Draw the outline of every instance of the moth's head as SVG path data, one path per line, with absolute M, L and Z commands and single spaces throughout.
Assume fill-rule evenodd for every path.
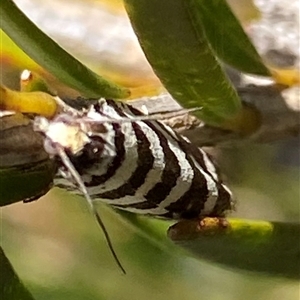
M 34 130 L 41 132 L 45 136 L 44 145 L 46 151 L 51 155 L 56 155 L 56 151 L 57 147 L 63 148 L 69 152 L 73 154 L 77 154 L 83 149 L 86 144 L 90 143 L 90 139 L 88 135 L 89 128 L 84 123 L 78 122 L 77 118 L 66 114 L 61 114 L 52 120 L 49 120 L 43 117 L 36 117 L 34 121 Z

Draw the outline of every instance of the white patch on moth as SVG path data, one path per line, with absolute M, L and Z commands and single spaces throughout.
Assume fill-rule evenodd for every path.
M 232 193 L 230 189 L 224 184 L 221 184 L 223 188 L 227 191 L 230 196 L 231 197 L 232 197 Z
M 51 152 L 51 144 L 59 144 L 59 145 L 75 154 L 81 151 L 84 147 L 84 146 L 90 142 L 90 140 L 85 131 L 76 123 L 72 124 L 67 123 L 63 121 L 65 115 L 61 115 L 59 120 L 55 120 L 49 121 L 45 118 L 41 117 L 37 117 L 35 120 L 34 125 L 35 130 L 40 131 L 44 133 L 46 137 L 45 141 L 45 145 L 46 151 Z M 66 114 L 66 119 L 69 118 Z
M 187 142 L 190 143 L 192 142 L 186 137 L 182 135 L 181 134 L 181 138 Z M 199 147 L 199 149 L 200 149 L 200 148 Z
M 52 142 L 60 144 L 63 147 L 70 150 L 71 152 L 75 154 L 82 150 L 84 146 L 85 145 L 90 142 L 90 140 L 87 135 L 83 132 L 76 126 L 68 125 L 62 122 L 52 122 L 54 123 L 50 123 L 50 125 L 46 133 L 47 136 Z
M 143 104 L 140 109 L 141 112 L 145 115 L 149 115 L 149 112 L 147 107 L 145 107 L 147 106 Z
M 212 162 L 205 151 L 199 148 L 199 151 L 202 153 L 204 162 L 206 166 L 208 171 L 216 181 L 218 181 L 218 177 L 215 166 L 214 166 Z

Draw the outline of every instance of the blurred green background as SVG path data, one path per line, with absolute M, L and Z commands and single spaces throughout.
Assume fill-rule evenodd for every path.
M 26 204 L 20 203 L 1 208 L 1 244 L 16 271 L 37 300 L 50 299 L 60 300 L 107 299 L 175 299 L 208 299 L 212 300 L 267 299 L 299 299 L 299 282 L 236 270 L 232 270 L 190 257 L 174 246 L 163 247 L 142 235 L 117 213 L 103 205 L 99 206 L 117 252 L 128 274 L 123 276 L 112 259 L 102 235 L 88 210 L 84 199 L 70 195 L 65 191 L 54 189 L 38 201 Z M 299 139 L 295 138 L 266 145 L 245 144 L 228 147 L 215 151 L 222 169 L 238 201 L 236 211 L 231 214 L 242 218 L 299 222 L 300 213 L 299 204 Z M 114 48 L 111 41 L 103 38 L 102 48 L 109 53 L 105 56 L 96 52 L 87 57 L 82 52 L 78 54 L 82 60 L 100 71 L 105 70 L 112 78 L 136 86 L 160 86 L 144 60 L 134 38 L 127 37 L 126 44 L 122 43 Z M 27 58 L 14 48 L 9 40 L 5 38 L 2 42 L 1 57 L 1 78 L 6 85 L 17 88 L 20 70 L 25 67 L 39 68 L 33 64 L 29 64 Z M 32 14 L 44 13 L 40 19 L 53 25 L 64 17 L 57 1 L 24 1 L 19 2 L 28 7 Z M 93 1 L 76 1 L 78 5 L 97 8 L 111 17 L 125 18 L 120 6 L 121 1 Z M 91 27 L 104 27 L 104 36 L 110 36 L 117 30 L 113 23 L 90 24 L 92 18 L 84 16 L 81 20 L 72 19 L 72 24 L 77 22 L 81 27 L 85 26 L 83 20 Z M 79 43 L 86 44 L 80 35 L 73 32 L 70 36 L 75 53 L 83 49 L 78 48 Z M 171 222 L 153 221 L 152 226 L 162 232 L 166 231 Z M 115 53 L 123 53 L 115 63 L 109 60 Z M 68 17 L 73 13 L 69 1 L 60 1 L 69 8 Z M 51 10 L 59 12 L 56 20 L 51 14 Z M 166 236 L 162 245 L 169 243 Z M 124 63 L 135 60 L 136 64 Z M 135 74 L 131 77 L 125 74 Z

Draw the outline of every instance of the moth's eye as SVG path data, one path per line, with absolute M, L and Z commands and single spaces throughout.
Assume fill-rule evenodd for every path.
M 91 150 L 93 154 L 101 153 L 100 154 L 100 156 L 103 149 L 105 141 L 100 137 L 98 136 L 94 136 L 92 137 L 91 138 L 91 142 L 89 144 L 90 152 Z
M 83 151 L 82 156 L 84 156 L 87 161 L 95 162 L 101 159 L 102 151 L 104 146 L 104 142 L 102 138 L 97 136 L 93 136 L 92 138 L 91 136 L 91 142 L 84 147 Z
M 91 139 L 90 143 L 86 144 L 81 152 L 77 155 L 69 155 L 70 160 L 71 160 L 79 174 L 81 174 L 81 171 L 83 167 L 83 169 L 87 169 L 92 166 L 96 163 L 100 162 L 102 158 L 102 153 L 104 145 L 104 142 L 102 138 L 97 136 L 92 136 Z

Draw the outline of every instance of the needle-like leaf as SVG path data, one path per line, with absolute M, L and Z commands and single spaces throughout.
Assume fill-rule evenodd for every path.
M 147 58 L 155 72 L 172 96 L 184 106 L 188 108 L 195 107 L 202 107 L 201 111 L 194 113 L 207 123 L 218 125 L 231 118 L 239 112 L 241 108 L 241 102 L 235 90 L 224 73 L 217 59 L 207 38 L 202 24 L 200 18 L 196 18 L 193 14 L 194 7 L 187 0 L 179 0 L 175 1 L 171 0 L 125 0 L 125 6 L 129 15 L 133 27 Z
M 101 96 L 110 98 L 125 98 L 129 96 L 129 90 L 122 88 L 98 75 L 89 69 L 59 46 L 58 44 L 45 34 L 33 23 L 25 16 L 11 0 L 1 0 L 0 11 L 0 25 L 4 32 L 25 52 L 33 59 L 63 82 L 77 90 L 87 97 L 99 97 Z

